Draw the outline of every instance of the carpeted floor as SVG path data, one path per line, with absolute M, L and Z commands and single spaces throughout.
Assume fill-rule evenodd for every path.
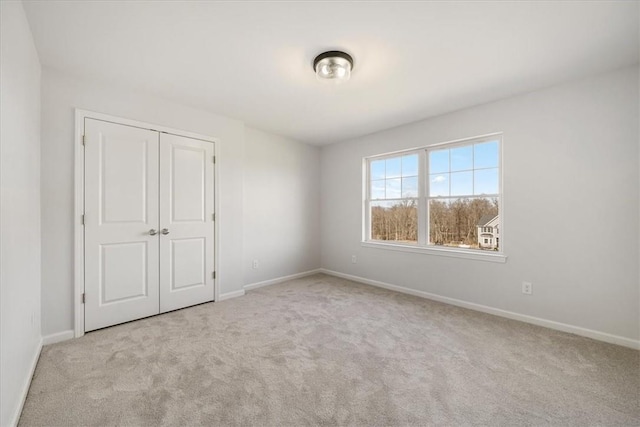
M 640 425 L 640 352 L 575 336 L 323 275 L 316 275 L 248 292 L 245 297 L 190 308 L 90 333 L 82 338 L 44 347 L 20 421 L 21 426 L 209 425 L 278 426 L 329 425 L 387 426 L 402 425 L 543 425 Z

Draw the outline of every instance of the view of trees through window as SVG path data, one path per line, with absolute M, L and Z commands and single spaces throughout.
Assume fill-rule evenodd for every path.
M 488 235 L 488 231 L 483 231 L 483 228 L 489 230 L 481 220 L 490 218 L 494 219 L 498 214 L 499 203 L 497 198 L 490 199 L 486 198 L 461 198 L 447 201 L 437 200 L 431 200 L 429 210 L 430 214 L 429 231 L 429 244 L 459 247 L 497 249 L 497 244 L 489 248 L 489 243 L 484 244 L 483 236 Z M 496 239 L 500 236 L 492 237 L 492 239 Z
M 500 235 L 499 140 L 485 140 L 414 151 L 408 154 L 369 160 L 369 187 L 368 202 L 371 240 L 416 244 L 420 241 L 427 245 L 433 245 L 473 249 L 500 250 Z M 419 182 L 425 183 L 425 189 L 419 191 Z M 419 209 L 425 209 L 425 215 L 419 215 Z M 425 218 L 425 224 L 420 224 L 419 218 Z
M 484 241 L 479 241 L 485 228 L 484 235 L 489 231 L 480 223 L 480 219 L 489 217 L 493 218 L 498 216 L 498 199 L 476 198 L 461 198 L 451 201 L 431 200 L 429 208 L 429 243 L 437 245 L 476 248 L 484 245 Z M 394 241 L 408 243 L 417 243 L 418 237 L 418 226 L 417 203 L 415 199 L 397 202 L 372 203 L 371 212 L 371 236 L 372 240 Z M 497 248 L 497 241 L 494 249 Z
M 409 243 L 417 243 L 418 237 L 418 227 L 417 204 L 416 199 L 404 200 L 406 201 L 374 203 L 371 208 L 371 236 L 373 240 L 388 240 Z

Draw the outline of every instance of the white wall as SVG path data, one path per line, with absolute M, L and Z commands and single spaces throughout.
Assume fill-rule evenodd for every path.
M 633 340 L 639 339 L 639 197 L 638 68 L 634 67 L 472 108 L 322 148 L 322 264 L 323 268 L 500 309 L 589 329 Z M 405 253 L 361 246 L 362 157 L 371 155 L 489 133 L 504 131 L 504 248 L 509 258 L 505 264 L 412 253 Z M 533 296 L 521 294 L 522 280 L 533 282 Z M 351 254 L 358 255 L 358 264 L 351 264 Z
M 43 334 L 48 335 L 73 329 L 73 257 L 74 185 L 74 108 L 79 108 L 202 134 L 218 138 L 218 162 L 220 207 L 216 219 L 221 223 L 219 239 L 220 246 L 218 280 L 221 294 L 241 290 L 243 286 L 243 192 L 244 126 L 242 122 L 215 115 L 205 111 L 187 107 L 130 90 L 84 81 L 67 76 L 45 67 L 42 76 L 42 199 L 42 296 L 43 300 L 42 319 Z
M 244 272 L 245 284 L 251 284 L 275 278 L 320 268 L 320 224 L 319 205 L 320 183 L 320 151 L 318 147 L 302 144 L 292 140 L 247 127 L 245 132 L 244 191 Z M 258 260 L 258 269 L 253 268 L 253 260 Z
M 1 30 L 0 39 L 0 124 L 0 234 L 1 238 L 0 249 L 0 425 L 5 426 L 15 424 L 30 381 L 32 370 L 38 357 L 41 343 L 40 318 L 40 249 L 40 81 L 41 67 L 21 2 L 4 2 L 0 3 Z

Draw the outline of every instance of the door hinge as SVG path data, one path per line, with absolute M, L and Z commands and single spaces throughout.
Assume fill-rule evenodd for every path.
M 213 213 L 212 216 L 212 220 L 215 221 L 216 217 L 215 213 Z
M 84 227 L 85 223 L 85 214 L 82 214 L 81 217 L 81 223 Z
M 215 165 L 216 161 L 216 156 L 213 156 L 212 159 L 212 161 Z
M 85 293 L 82 293 L 81 297 L 81 301 L 83 305 L 85 302 Z
M 212 278 L 215 279 L 216 277 L 216 272 L 214 272 L 216 271 L 212 272 Z
M 86 136 L 84 135 L 82 135 L 82 145 L 85 146 L 86 144 Z

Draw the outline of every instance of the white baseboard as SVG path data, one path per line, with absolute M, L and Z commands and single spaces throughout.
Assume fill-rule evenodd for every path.
M 219 295 L 219 297 L 218 301 L 222 301 L 227 300 L 233 298 L 240 297 L 245 295 L 245 291 L 243 288 L 242 290 L 225 293 Z
M 556 330 L 590 338 L 605 342 L 635 349 L 640 349 L 640 340 L 636 340 L 603 332 L 593 330 L 540 318 L 469 302 L 413 289 L 390 284 L 383 282 L 325 269 L 320 269 L 322 273 L 349 280 L 395 291 L 420 297 L 457 306 L 494 315 L 524 322 Z
M 304 277 L 323 272 L 322 269 L 315 269 L 304 272 L 276 278 L 264 281 L 248 284 L 243 287 L 245 291 L 246 291 L 263 287 L 279 283 L 286 281 Z
M 42 337 L 38 343 L 37 348 L 34 354 L 30 364 L 29 374 L 24 380 L 23 384 L 20 390 L 20 400 L 18 405 L 15 409 L 14 414 L 9 425 L 13 427 L 17 426 L 24 406 L 31 383 L 41 352 L 43 344 Z
M 244 296 L 246 291 L 283 282 L 286 281 L 308 276 L 313 274 L 320 273 L 322 269 L 313 270 L 286 276 L 276 278 L 265 281 L 259 282 L 254 283 L 243 286 L 242 290 L 225 293 L 220 295 L 218 301 L 222 301 L 233 298 Z
M 74 332 L 75 331 L 71 330 L 64 331 L 44 336 L 42 341 L 42 345 L 48 345 L 64 341 L 69 340 L 74 338 Z

